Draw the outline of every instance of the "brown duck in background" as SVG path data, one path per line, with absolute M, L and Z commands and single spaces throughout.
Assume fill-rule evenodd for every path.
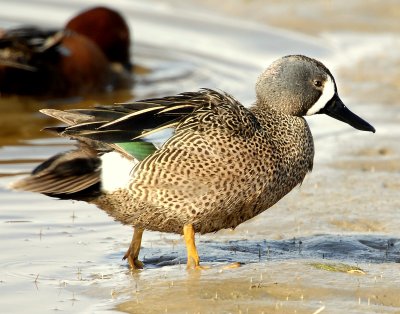
M 31 175 L 14 184 L 13 188 L 43 193 L 58 198 L 85 200 L 98 205 L 118 221 L 135 227 L 134 234 L 130 247 L 125 255 L 132 268 L 140 268 L 144 265 L 138 259 L 143 229 L 184 234 L 188 255 L 187 266 L 196 268 L 200 265 L 194 239 L 195 232 L 204 233 L 214 232 L 224 228 L 233 228 L 269 208 L 301 182 L 313 166 L 314 150 L 313 139 L 307 123 L 303 116 L 324 113 L 349 124 L 360 130 L 376 132 L 372 126 L 348 110 L 339 98 L 335 81 L 329 70 L 320 62 L 304 56 L 294 55 L 284 57 L 274 62 L 259 78 L 256 84 L 256 102 L 248 110 L 230 95 L 208 89 L 161 98 L 144 100 L 115 106 L 99 106 L 93 109 L 71 110 L 63 111 L 47 109 L 42 112 L 64 122 L 68 126 L 48 128 L 60 135 L 78 140 L 80 148 L 53 157 L 38 166 Z
M 25 27 L 0 31 L 0 95 L 24 95 L 54 97 L 78 96 L 91 93 L 98 93 L 131 86 L 133 82 L 132 73 L 132 65 L 130 61 L 130 34 L 128 26 L 124 19 L 117 11 L 104 7 L 95 7 L 79 14 L 70 20 L 62 30 L 45 30 L 33 27 Z

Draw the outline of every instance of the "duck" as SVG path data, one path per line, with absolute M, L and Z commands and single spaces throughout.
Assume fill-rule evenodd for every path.
M 139 258 L 142 237 L 144 230 L 183 234 L 187 251 L 187 268 L 201 269 L 200 259 L 196 248 L 195 235 L 215 232 L 222 229 L 233 228 L 270 208 L 294 188 L 302 183 L 307 173 L 313 169 L 314 149 L 313 137 L 305 117 L 324 114 L 348 124 L 356 129 L 375 133 L 374 127 L 348 109 L 339 97 L 335 80 L 330 71 L 318 60 L 302 55 L 287 55 L 273 62 L 259 77 L 256 83 L 256 101 L 247 108 L 228 93 L 211 89 L 201 89 L 197 91 L 115 105 L 99 105 L 93 108 L 64 110 L 44 109 L 40 111 L 62 122 L 65 126 L 48 127 L 48 131 L 77 141 L 78 149 L 58 154 L 43 162 L 29 175 L 13 184 L 13 189 L 37 192 L 61 199 L 83 200 L 96 205 L 122 224 L 133 226 L 134 230 L 131 243 L 124 257 L 132 269 L 141 269 L 143 265 Z
M 68 21 L 64 28 L 55 30 L 43 29 L 36 27 L 22 27 L 0 31 L 0 95 L 22 95 L 64 98 L 106 92 L 117 89 L 128 88 L 133 84 L 132 69 L 132 64 L 130 60 L 130 31 L 126 22 L 119 12 L 109 8 L 101 6 L 85 10 Z

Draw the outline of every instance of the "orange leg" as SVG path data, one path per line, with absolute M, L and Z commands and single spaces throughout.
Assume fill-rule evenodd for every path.
M 205 270 L 211 268 L 208 266 L 200 266 L 200 261 L 196 247 L 195 242 L 195 234 L 193 226 L 190 224 L 186 224 L 188 225 L 184 225 L 183 230 L 187 251 L 187 268 L 190 269 L 201 269 Z M 225 270 L 240 267 L 240 263 L 236 262 L 228 265 L 223 266 L 222 269 Z
M 132 270 L 137 269 L 142 269 L 144 265 L 138 258 L 139 252 L 140 252 L 142 236 L 144 230 L 139 228 L 134 228 L 134 232 L 130 246 L 123 258 L 124 260 L 127 259 L 130 266 Z
M 197 269 L 201 268 L 200 265 L 200 261 L 196 247 L 195 242 L 195 234 L 193 226 L 190 224 L 186 225 L 184 225 L 183 230 L 187 251 L 187 269 L 192 268 Z

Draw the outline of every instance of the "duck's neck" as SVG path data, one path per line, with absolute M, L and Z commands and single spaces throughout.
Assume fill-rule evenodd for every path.
M 267 127 L 272 124 L 270 123 L 272 122 L 276 124 L 277 122 L 279 125 L 279 121 L 284 121 L 288 119 L 290 120 L 293 118 L 299 118 L 297 117 L 292 117 L 284 112 L 274 109 L 273 106 L 269 106 L 268 104 L 262 104 L 256 103 L 252 105 L 251 105 L 249 109 L 257 118 L 260 123 L 263 127 Z
M 258 121 L 265 131 L 264 133 L 277 152 L 281 151 L 291 163 L 296 163 L 300 161 L 308 163 L 308 170 L 311 171 L 313 162 L 314 148 L 313 139 L 308 125 L 305 119 L 301 117 L 290 115 L 278 110 L 256 104 L 248 108 L 256 117 Z

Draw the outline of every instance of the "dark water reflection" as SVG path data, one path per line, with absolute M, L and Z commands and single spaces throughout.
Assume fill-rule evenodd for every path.
M 227 264 L 237 262 L 244 264 L 273 261 L 287 261 L 299 259 L 322 260 L 327 263 L 339 261 L 351 264 L 364 263 L 400 263 L 400 239 L 382 235 L 334 235 L 330 234 L 279 240 L 238 240 L 222 242 L 210 240 L 199 242 L 199 250 L 203 262 L 208 264 L 223 263 Z M 147 268 L 156 268 L 168 265 L 186 265 L 185 248 L 180 243 L 176 246 L 158 247 L 144 247 L 141 252 L 144 257 L 144 261 Z
M 76 99 L 63 99 L 53 100 L 27 97 L 17 96 L 4 96 L 0 98 L 0 108 L 1 112 L 0 119 L 0 146 L 17 144 L 27 140 L 47 137 L 50 135 L 40 131 L 46 126 L 53 125 L 57 122 L 52 118 L 48 117 L 39 113 L 39 110 L 44 108 L 67 109 L 92 107 L 96 104 L 101 103 L 111 104 L 115 102 L 125 102 L 130 100 L 134 97 L 130 89 L 126 91 L 120 91 L 101 95 L 87 96 L 88 100 Z

